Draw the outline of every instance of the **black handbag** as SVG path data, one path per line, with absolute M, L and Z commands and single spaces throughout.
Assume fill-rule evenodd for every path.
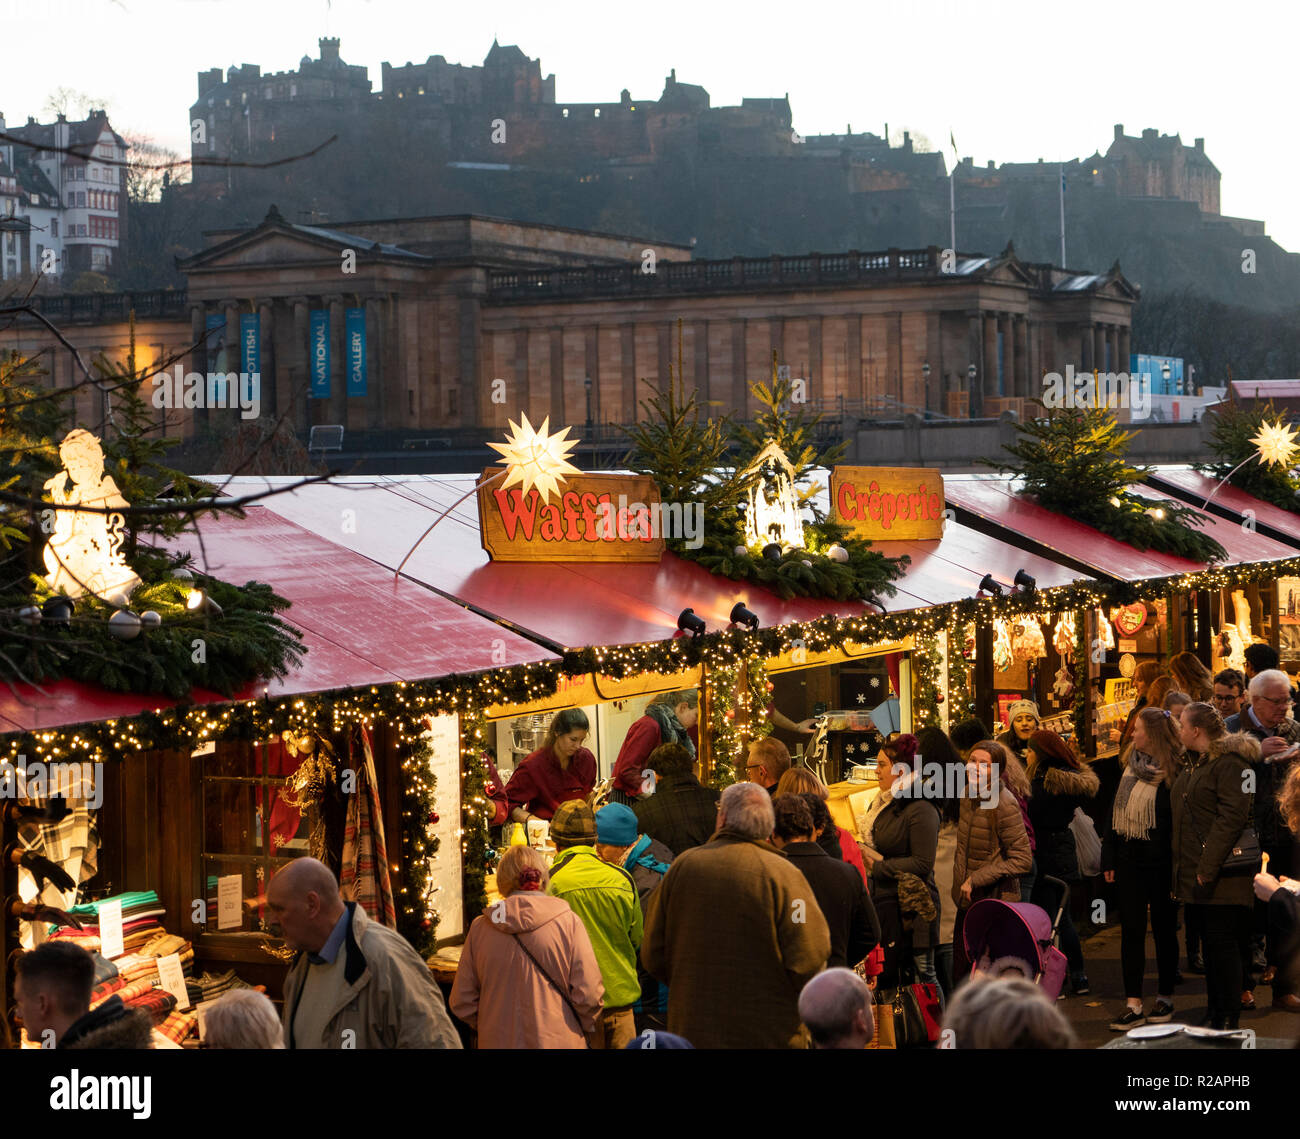
M 1220 876 L 1233 876 L 1247 874 L 1253 876 L 1259 872 L 1262 864 L 1262 851 L 1256 831 L 1252 824 L 1247 823 L 1218 870 Z M 1183 797 L 1189 820 L 1203 850 L 1206 843 L 1197 826 L 1185 791 Z
M 910 985 L 903 985 L 894 990 L 877 990 L 875 1004 L 889 1007 L 892 1014 L 894 1040 L 896 1049 L 931 1047 L 938 1039 L 942 1014 L 937 988 L 930 984 L 917 983 Z

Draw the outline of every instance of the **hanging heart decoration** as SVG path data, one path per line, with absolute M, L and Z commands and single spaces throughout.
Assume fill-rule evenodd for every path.
M 1114 622 L 1117 629 L 1124 637 L 1131 638 L 1145 625 L 1147 618 L 1147 610 L 1145 604 L 1138 602 L 1121 607 L 1115 615 Z

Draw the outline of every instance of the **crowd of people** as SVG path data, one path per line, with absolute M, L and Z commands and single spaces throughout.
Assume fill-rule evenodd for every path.
M 1300 738 L 1288 676 L 1257 651 L 1249 679 L 1229 670 L 1213 676 L 1189 653 L 1173 657 L 1168 675 L 1145 663 L 1136 674 L 1137 704 L 1121 731 L 1118 759 L 1089 763 L 1059 734 L 1043 729 L 1032 701 L 1015 702 L 1000 737 L 977 720 L 887 738 L 876 762 L 878 792 L 851 834 L 830 814 L 828 788 L 772 735 L 751 743 L 740 781 L 721 791 L 702 785 L 696 771 L 696 693 L 675 693 L 656 701 L 629 735 L 610 802 L 594 808 L 595 759 L 583 745 L 590 727 L 579 709 L 556 714 L 545 742 L 499 787 L 499 821 L 547 818 L 554 860 L 528 845 L 509 846 L 498 863 L 496 900 L 469 927 L 448 1001 L 411 945 L 342 897 L 331 871 L 311 858 L 299 858 L 272 877 L 267 905 L 296 958 L 286 981 L 281 1016 L 261 993 L 241 989 L 222 998 L 206 1017 L 206 1047 L 327 1048 L 460 1047 L 465 1035 L 482 1048 L 862 1048 L 879 1038 L 880 996 L 914 987 L 934 993 L 942 1013 L 942 1040 L 953 1047 L 1069 1048 L 1077 1039 L 1037 970 L 970 958 L 964 931 L 973 906 L 985 899 L 1034 904 L 1053 917 L 1073 996 L 1091 992 L 1083 951 L 1068 900 L 1096 873 L 1118 909 L 1125 1004 L 1110 1026 L 1117 1031 L 1173 1018 L 1180 973 L 1179 923 L 1186 939 L 1187 969 L 1206 973 L 1207 1026 L 1234 1029 L 1258 982 L 1272 985 L 1272 1007 L 1300 1013 L 1300 844 Z M 18 1007 L 29 1038 L 71 1048 L 139 1046 L 142 1025 L 118 1001 L 90 1010 L 91 958 L 76 946 L 48 942 L 18 960 Z M 1148 1011 L 1143 990 L 1148 926 L 1157 952 L 1156 1000 Z M 922 776 L 922 758 L 965 777 L 938 793 Z M 1095 868 L 1087 855 L 1089 834 L 1101 853 Z

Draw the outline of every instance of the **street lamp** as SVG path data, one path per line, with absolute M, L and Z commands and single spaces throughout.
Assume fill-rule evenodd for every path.
M 586 398 L 586 424 L 589 436 L 593 425 L 592 410 L 592 381 L 590 377 L 585 377 L 584 383 Z
M 1161 369 L 1165 387 L 1166 394 L 1168 394 L 1168 387 L 1171 374 L 1171 366 L 1167 360 L 1162 363 Z
M 930 401 L 928 383 L 931 372 L 931 367 L 926 359 L 922 366 L 921 371 L 923 379 L 923 390 L 922 395 L 925 406 L 927 410 L 927 419 Z

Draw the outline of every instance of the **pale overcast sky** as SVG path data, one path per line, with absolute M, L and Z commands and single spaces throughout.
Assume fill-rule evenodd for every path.
M 62 86 L 104 98 L 118 133 L 141 133 L 188 153 L 187 113 L 200 69 L 256 62 L 265 72 L 293 69 L 304 54 L 317 57 L 319 35 L 339 36 L 345 62 L 366 65 L 378 90 L 381 62 L 405 63 L 441 53 L 450 63 L 481 64 L 494 36 L 541 60 L 544 75 L 555 74 L 558 101 L 614 101 L 625 86 L 635 98 L 657 98 L 671 67 L 681 81 L 705 85 L 715 106 L 789 92 L 796 130 L 805 133 L 909 128 L 951 159 L 948 132 L 976 163 L 1081 157 L 1107 148 L 1117 121 L 1132 135 L 1145 127 L 1205 140 L 1206 152 L 1221 172 L 1223 213 L 1266 220 L 1269 234 L 1286 248 L 1300 252 L 1300 148 L 1278 143 L 1279 129 L 1296 118 L 1295 54 L 1300 11 L 1293 3 L 1249 0 L 1232 3 L 1094 0 L 1085 6 L 1017 0 L 898 0 L 872 5 L 810 0 L 797 3 L 660 0 L 654 6 L 589 1 L 433 3 L 401 0 L 0 0 L 6 32 L 0 79 L 0 110 L 12 125 L 37 115 L 52 90 Z

